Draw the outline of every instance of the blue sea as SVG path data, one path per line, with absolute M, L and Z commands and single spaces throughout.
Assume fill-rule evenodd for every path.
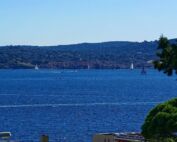
M 112 132 L 118 132 L 141 131 L 141 127 L 148 112 L 156 105 L 177 96 L 177 76 L 169 77 L 154 70 L 147 70 L 147 75 L 141 75 L 139 70 L 59 70 L 0 70 L 0 131 L 11 131 L 14 140 L 18 140 L 22 142 L 39 141 L 40 135 L 44 134 L 49 135 L 50 141 L 63 142 L 91 142 L 92 138 L 95 133 Z

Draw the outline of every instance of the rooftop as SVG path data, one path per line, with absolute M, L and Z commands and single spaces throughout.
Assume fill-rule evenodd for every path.
M 111 135 L 115 136 L 115 140 L 120 140 L 133 141 L 131 140 L 136 141 L 141 141 L 141 142 L 145 141 L 144 137 L 140 134 L 142 133 L 134 132 L 126 132 L 124 133 L 103 133 L 100 135 Z

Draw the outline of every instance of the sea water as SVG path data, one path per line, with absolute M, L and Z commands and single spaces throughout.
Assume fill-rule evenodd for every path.
M 117 132 L 141 132 L 141 127 L 147 114 L 154 106 L 177 96 L 177 85 L 176 76 L 168 77 L 165 75 L 154 70 L 147 70 L 147 75 L 141 75 L 140 70 L 0 70 L 0 131 L 11 131 L 14 140 L 24 141 L 39 141 L 40 135 L 45 134 L 49 136 L 50 141 L 67 142 L 91 142 L 94 133 Z

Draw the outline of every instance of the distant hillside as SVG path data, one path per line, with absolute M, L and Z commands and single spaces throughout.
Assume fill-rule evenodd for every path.
M 115 42 L 91 43 L 86 43 L 70 45 L 48 46 L 43 47 L 41 46 L 4 46 L 0 47 L 0 68 L 33 68 L 37 64 L 41 68 L 57 68 L 80 69 L 87 68 L 89 64 L 90 68 L 97 68 L 95 69 L 103 68 L 107 69 L 112 68 L 129 68 L 131 62 L 133 61 L 136 68 L 142 67 L 143 63 L 147 67 L 152 67 L 152 65 L 146 62 L 150 60 L 156 59 L 156 50 L 158 42 L 157 41 L 151 42 L 147 42 L 147 41 L 139 43 L 140 42 L 120 42 L 115 41 Z M 176 40 L 172 40 L 173 42 Z

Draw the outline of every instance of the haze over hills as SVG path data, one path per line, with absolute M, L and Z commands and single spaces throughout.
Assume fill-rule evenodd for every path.
M 158 43 L 157 41 L 147 42 L 148 41 L 140 42 L 115 41 L 113 42 L 91 43 L 74 44 L 70 45 L 46 46 L 5 46 L 0 46 L 0 68 L 11 68 L 15 69 L 20 68 L 33 68 L 37 64 L 41 68 L 50 68 L 73 69 L 82 69 L 90 67 L 91 68 L 98 69 L 102 68 L 104 69 L 125 68 L 129 68 L 131 63 L 134 62 L 136 68 L 140 68 L 144 65 L 147 67 L 152 67 L 152 64 L 148 63 L 148 61 L 156 59 L 156 51 Z M 175 43 L 176 38 L 170 41 Z

